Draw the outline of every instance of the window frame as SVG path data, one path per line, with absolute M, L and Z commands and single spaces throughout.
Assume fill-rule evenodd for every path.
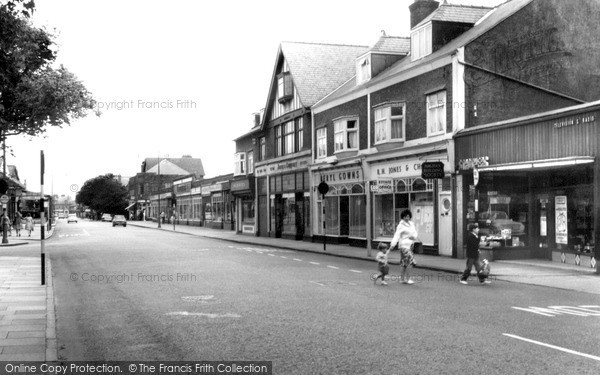
M 236 152 L 234 156 L 235 162 L 234 175 L 242 175 L 246 174 L 245 171 L 245 161 L 246 163 L 245 157 L 245 153 L 243 152 Z
M 296 135 L 297 147 L 297 151 L 301 151 L 303 149 L 304 145 L 304 132 L 303 119 L 302 117 L 295 119 L 296 125 Z
M 258 157 L 259 161 L 261 161 L 265 160 L 266 156 L 266 138 L 263 136 L 258 138 L 259 149 L 259 153 Z
M 427 131 L 427 136 L 429 137 L 446 134 L 447 128 L 447 98 L 446 90 L 441 90 L 436 92 L 431 93 L 426 96 L 426 105 L 427 117 L 426 121 Z M 443 94 L 443 100 L 438 99 L 440 94 Z M 431 121 L 435 120 L 435 124 Z M 432 128 L 435 125 L 435 129 Z
M 429 55 L 433 52 L 432 49 L 432 23 L 428 21 L 428 23 L 411 32 L 411 61 L 417 60 Z
M 326 158 L 327 156 L 327 129 L 326 127 L 323 127 L 316 129 L 316 149 L 317 147 L 316 158 L 319 159 Z M 321 146 L 325 146 L 322 149 Z
M 394 103 L 389 103 L 379 106 L 374 109 L 374 144 L 377 145 L 392 142 L 402 142 L 406 141 L 406 102 L 396 102 Z M 403 137 L 397 138 L 392 138 L 392 126 L 393 120 L 402 119 L 401 132 Z M 398 108 L 402 107 L 402 115 L 393 115 L 393 108 Z M 378 140 L 378 134 L 380 130 L 379 127 L 383 127 L 383 133 L 386 138 Z M 378 113 L 384 113 L 383 117 L 378 118 Z
M 282 104 L 292 99 L 293 95 L 293 88 L 291 75 L 289 71 L 281 72 L 277 77 L 277 96 L 278 102 Z
M 349 151 L 356 151 L 360 149 L 359 142 L 359 117 L 347 117 L 334 120 L 334 153 Z M 350 139 L 350 134 L 354 134 L 356 146 L 352 148 L 349 147 Z M 348 125 L 351 121 L 355 123 L 355 128 L 349 131 Z M 342 142 L 342 147 L 338 148 L 339 143 L 338 136 L 341 136 Z
M 282 129 L 283 145 L 282 156 L 291 154 L 295 153 L 296 149 L 295 138 L 295 121 L 291 120 L 281 125 Z
M 283 129 L 283 125 L 277 125 L 275 128 L 275 156 L 278 157 L 283 156 L 282 151 L 283 153 L 283 135 L 282 137 Z

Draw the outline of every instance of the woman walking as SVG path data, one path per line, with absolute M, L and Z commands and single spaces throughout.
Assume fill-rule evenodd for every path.
M 14 225 L 16 232 L 16 236 L 21 236 L 20 232 L 22 223 L 22 219 L 23 219 L 22 215 L 18 210 L 15 215 Z
M 28 236 L 30 237 L 32 232 L 34 228 L 33 219 L 30 214 L 29 213 L 25 219 L 25 230 L 29 231 L 28 232 Z
M 400 259 L 401 273 L 400 278 L 402 282 L 409 285 L 414 283 L 410 278 L 410 270 L 415 263 L 412 250 L 412 246 L 417 238 L 418 234 L 414 224 L 411 220 L 412 218 L 412 214 L 410 210 L 406 209 L 400 213 L 401 220 L 397 227 L 395 234 L 390 245 L 391 250 L 398 245 L 400 252 L 401 261 Z

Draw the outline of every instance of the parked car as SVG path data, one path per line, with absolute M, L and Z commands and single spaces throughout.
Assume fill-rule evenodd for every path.
M 103 222 L 111 222 L 113 219 L 111 214 L 106 213 L 102 215 L 101 220 Z
M 78 222 L 78 218 L 77 218 L 76 214 L 69 214 L 67 218 L 67 223 L 75 222 L 76 223 Z
M 480 235 L 487 235 L 500 234 L 503 229 L 511 229 L 511 235 L 521 235 L 525 234 L 525 227 L 523 223 L 514 221 L 508 217 L 508 213 L 501 211 L 489 211 L 485 212 L 482 212 L 479 217 Z
M 112 226 L 121 225 L 124 227 L 126 227 L 127 222 L 125 216 L 123 215 L 115 215 L 112 221 Z

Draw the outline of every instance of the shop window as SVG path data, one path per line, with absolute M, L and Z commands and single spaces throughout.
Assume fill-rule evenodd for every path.
M 412 191 L 424 191 L 427 189 L 427 185 L 425 181 L 425 180 L 418 178 L 413 181 Z
M 403 192 L 407 191 L 407 189 L 406 184 L 404 180 L 399 180 L 396 185 L 396 192 Z
M 361 195 L 351 195 L 349 198 L 349 236 L 356 238 L 366 238 L 366 202 L 365 197 L 360 191 Z
M 364 188 L 360 185 L 358 184 L 356 184 L 352 186 L 352 191 L 351 189 L 352 194 L 364 194 Z
M 284 234 L 295 235 L 296 233 L 296 209 L 295 194 L 284 194 L 282 197 L 282 210 L 283 232 Z
M 325 201 L 325 207 L 326 229 L 326 235 L 339 235 L 340 226 L 339 209 L 339 198 L 336 196 L 330 197 L 326 196 Z

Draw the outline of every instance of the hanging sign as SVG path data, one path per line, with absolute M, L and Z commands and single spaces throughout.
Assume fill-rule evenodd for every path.
M 444 172 L 444 163 L 438 161 L 436 162 L 425 162 L 421 164 L 421 175 L 423 179 L 437 179 L 444 178 L 445 173 Z
M 568 244 L 567 207 L 567 196 L 556 196 L 555 199 L 556 230 L 556 244 Z

